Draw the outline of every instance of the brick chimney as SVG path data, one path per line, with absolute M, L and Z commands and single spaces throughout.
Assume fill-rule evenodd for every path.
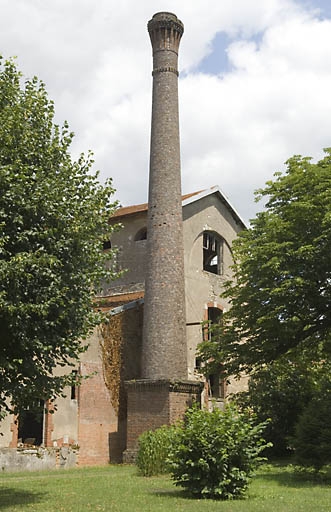
M 146 270 L 142 370 L 142 377 L 156 379 L 187 379 L 187 357 L 185 307 L 184 258 L 183 247 L 181 184 L 178 102 L 178 53 L 179 45 L 184 29 L 182 22 L 172 13 L 162 12 L 154 15 L 147 25 L 153 49 L 153 89 L 151 135 L 148 216 L 148 230 Z

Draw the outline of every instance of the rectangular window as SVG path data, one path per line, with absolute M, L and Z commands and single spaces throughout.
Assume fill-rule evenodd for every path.
M 77 387 L 74 383 L 71 387 L 71 400 L 76 400 L 77 398 Z M 77 376 L 77 370 L 73 370 L 75 371 L 72 371 L 72 376 L 75 377 Z
M 203 235 L 203 270 L 212 273 L 220 275 L 223 273 L 223 240 L 212 233 L 206 232 Z

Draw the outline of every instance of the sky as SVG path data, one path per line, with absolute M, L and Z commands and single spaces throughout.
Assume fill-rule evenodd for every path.
M 36 75 L 45 82 L 49 96 L 55 102 L 56 122 L 61 125 L 66 119 L 75 134 L 72 150 L 73 158 L 92 149 L 101 181 L 112 176 L 115 196 L 123 206 L 147 202 L 152 84 L 152 53 L 146 24 L 155 12 L 173 11 L 183 23 L 185 28 L 179 52 L 179 97 L 183 194 L 218 185 L 244 220 L 252 219 L 263 206 L 254 202 L 254 191 L 264 185 L 278 171 L 285 171 L 285 161 L 294 154 L 309 155 L 315 161 L 323 156 L 323 148 L 331 146 L 331 1 L 325 0 L 139 0 L 0 0 L 0 54 L 6 58 L 16 55 L 18 67 L 27 79 Z

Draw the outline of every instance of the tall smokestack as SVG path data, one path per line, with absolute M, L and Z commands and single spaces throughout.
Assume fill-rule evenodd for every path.
M 143 346 L 142 375 L 143 379 L 187 379 L 187 358 L 185 304 L 184 262 L 183 245 L 181 183 L 178 102 L 178 50 L 184 26 L 173 13 L 163 12 L 154 15 L 147 25 L 153 49 L 153 91 L 150 160 L 148 219 L 147 231 L 148 239 L 146 269 Z
M 178 107 L 178 72 L 177 67 L 179 43 L 183 32 L 183 25 L 174 14 L 164 12 L 155 14 L 148 24 L 148 28 L 153 50 L 153 93 L 148 214 L 147 237 L 147 253 L 146 270 L 143 343 L 142 356 L 142 378 L 126 381 L 127 399 L 127 443 L 123 458 L 124 462 L 133 462 L 137 453 L 139 435 L 147 430 L 154 429 L 166 424 L 172 424 L 183 418 L 188 407 L 194 402 L 199 402 L 202 386 L 200 382 L 187 380 L 187 356 L 185 306 L 184 257 L 183 244 Z

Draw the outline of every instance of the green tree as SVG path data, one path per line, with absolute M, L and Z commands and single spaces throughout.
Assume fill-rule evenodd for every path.
M 93 291 L 102 279 L 114 277 L 114 271 L 105 269 L 101 242 L 109 236 L 114 228 L 109 225 L 109 218 L 116 205 L 110 201 L 113 191 L 109 180 L 103 187 L 98 181 L 97 173 L 91 173 L 92 157 L 81 155 L 78 161 L 72 161 L 69 151 L 73 136 L 65 122 L 62 128 L 54 124 L 54 104 L 48 98 L 44 84 L 35 78 L 24 82 L 14 62 L 0 60 L 0 278 L 0 336 L 1 342 L 0 365 L 0 411 L 4 412 L 10 403 L 16 409 L 27 405 L 37 398 L 48 398 L 57 395 L 70 380 L 69 376 L 54 374 L 54 369 L 74 363 L 84 349 L 82 341 L 99 320 L 98 314 L 93 310 Z
M 292 441 L 295 451 L 295 457 L 297 462 L 304 466 L 313 466 L 317 471 L 327 464 L 331 464 L 331 388 L 330 367 L 321 380 L 314 396 L 298 419 Z
M 252 220 L 250 228 L 242 232 L 233 244 L 234 264 L 234 279 L 226 284 L 224 296 L 230 300 L 231 308 L 223 316 L 219 334 L 221 343 L 204 343 L 200 349 L 205 360 L 213 358 L 215 364 L 222 364 L 225 371 L 230 374 L 237 374 L 243 370 L 249 372 L 279 358 L 286 353 L 291 360 L 300 353 L 316 361 L 330 358 L 331 350 L 331 160 L 331 149 L 326 149 L 324 159 L 314 164 L 310 158 L 295 156 L 288 160 L 286 172 L 276 174 L 275 180 L 267 183 L 265 188 L 258 192 L 258 198 L 266 198 L 266 208 Z
M 281 359 L 269 364 L 251 375 L 248 385 L 248 389 L 233 396 L 233 400 L 242 409 L 251 409 L 260 423 L 270 419 L 265 430 L 264 435 L 266 441 L 271 442 L 273 446 L 268 449 L 268 453 L 279 456 L 288 454 L 292 447 L 291 438 L 293 437 L 298 419 L 315 393 L 322 368 L 309 366 L 306 361 L 291 361 L 285 358 Z

